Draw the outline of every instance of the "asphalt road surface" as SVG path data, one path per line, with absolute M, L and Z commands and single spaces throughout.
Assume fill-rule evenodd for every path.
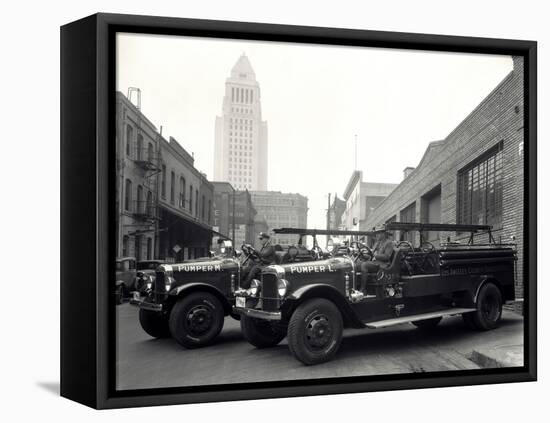
M 487 332 L 476 332 L 466 329 L 460 316 L 445 318 L 433 332 L 425 333 L 408 324 L 382 329 L 346 330 L 340 349 L 333 361 L 314 366 L 305 366 L 291 355 L 285 338 L 277 347 L 266 349 L 256 349 L 242 338 L 238 321 L 226 316 L 224 328 L 214 345 L 199 349 L 186 350 L 172 339 L 157 340 L 148 336 L 139 325 L 137 308 L 126 304 L 117 307 L 117 389 L 134 389 L 207 385 L 217 384 L 370 375 L 469 369 L 478 369 L 473 352 L 477 349 L 488 351 L 503 349 L 508 353 L 521 354 L 523 343 L 523 319 L 515 313 L 505 312 L 499 329 Z

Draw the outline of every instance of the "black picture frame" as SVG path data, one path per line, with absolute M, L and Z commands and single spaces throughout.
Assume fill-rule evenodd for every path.
M 537 335 L 536 306 L 537 291 L 536 254 L 537 231 L 536 164 L 537 44 L 533 41 L 525 41 L 297 26 L 110 14 L 96 14 L 61 27 L 61 395 L 97 409 L 328 394 L 532 381 L 537 377 L 536 339 Z M 114 271 L 114 231 L 110 230 L 114 221 L 114 143 L 108 141 L 114 137 L 115 77 L 115 36 L 117 32 L 130 32 L 302 43 L 411 49 L 434 51 L 501 54 L 524 56 L 525 82 L 525 207 L 524 221 L 525 243 L 524 366 L 515 368 L 324 379 L 125 391 L 115 391 L 113 382 L 115 359 L 113 297 L 108 295 L 108 274 Z

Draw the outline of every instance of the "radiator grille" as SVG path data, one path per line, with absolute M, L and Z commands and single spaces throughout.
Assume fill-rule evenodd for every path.
M 279 307 L 279 299 L 277 289 L 277 279 L 276 275 L 270 274 L 263 274 L 262 279 L 261 294 L 260 294 L 262 301 L 262 309 L 266 311 L 277 311 Z

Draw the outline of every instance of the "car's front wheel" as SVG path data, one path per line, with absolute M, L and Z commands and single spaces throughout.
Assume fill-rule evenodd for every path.
M 339 349 L 341 343 L 343 331 L 343 320 L 340 312 L 334 303 L 326 299 L 320 298 L 315 298 L 309 300 L 298 306 L 292 315 L 288 327 L 288 340 L 290 351 L 298 360 L 307 365 L 312 365 L 322 363 L 331 360 Z
M 242 333 L 245 339 L 251 344 L 258 348 L 263 348 L 272 347 L 280 343 L 286 335 L 286 330 L 278 324 L 269 321 L 242 316 L 240 322 Z
M 159 312 L 149 311 L 151 310 L 139 309 L 139 321 L 142 328 L 146 333 L 152 337 L 157 338 L 165 338 L 170 336 L 170 331 L 168 325 L 168 319 L 163 313 Z
M 205 346 L 212 342 L 222 329 L 224 322 L 225 313 L 221 302 L 213 295 L 207 292 L 194 292 L 178 300 L 171 310 L 169 320 L 169 327 L 171 335 L 178 343 L 187 348 L 195 348 Z

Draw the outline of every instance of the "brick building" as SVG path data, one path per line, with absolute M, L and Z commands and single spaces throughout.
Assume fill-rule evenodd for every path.
M 159 248 L 158 257 L 166 261 L 179 261 L 206 256 L 211 246 L 214 190 L 212 183 L 207 180 L 206 176 L 194 167 L 194 158 L 171 136 L 168 141 L 160 136 L 160 151 L 159 210 Z
M 158 220 L 158 173 L 160 166 L 160 146 L 159 135 L 155 126 L 121 93 L 117 91 L 116 104 L 116 169 L 117 173 L 116 184 L 116 226 L 117 230 L 116 245 L 116 251 L 117 257 L 135 256 L 137 260 L 152 259 L 156 257 Z
M 212 234 L 212 215 L 213 187 L 206 177 L 194 167 L 194 158 L 173 138 L 166 140 L 156 128 L 143 114 L 139 108 L 131 102 L 121 92 L 116 93 L 116 204 L 117 256 L 134 256 L 137 260 L 158 259 L 169 261 L 178 261 L 206 255 L 208 251 Z
M 513 57 L 513 69 L 501 82 L 445 139 L 430 143 L 417 168 L 405 168 L 405 179 L 371 212 L 366 221 L 366 227 L 373 227 L 389 221 L 442 223 L 488 224 L 493 226 L 493 235 L 497 241 L 510 242 L 515 238 L 518 250 L 516 298 L 523 298 L 523 242 L 524 162 L 523 154 L 524 124 L 523 58 Z M 428 239 L 435 244 L 448 238 L 464 242 L 469 234 L 437 233 L 426 234 Z M 487 235 L 482 235 L 475 240 L 487 241 Z M 397 238 L 403 238 L 404 234 L 397 234 Z

